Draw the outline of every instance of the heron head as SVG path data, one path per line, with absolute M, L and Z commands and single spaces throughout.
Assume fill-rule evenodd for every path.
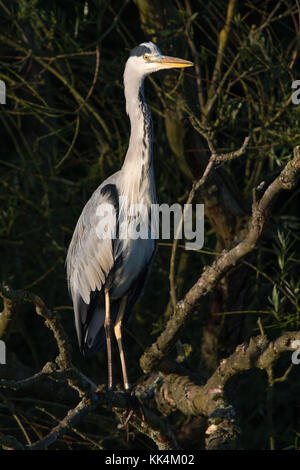
M 195 65 L 191 62 L 183 59 L 172 57 L 162 55 L 161 51 L 154 43 L 150 42 L 145 42 L 131 50 L 130 56 L 127 62 L 126 67 L 130 67 L 130 69 L 134 70 L 136 74 L 142 77 L 154 72 L 164 69 L 189 67 Z

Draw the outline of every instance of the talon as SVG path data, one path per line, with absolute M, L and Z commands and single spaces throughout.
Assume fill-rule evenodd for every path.
M 141 407 L 140 403 L 135 395 L 133 390 L 129 391 L 125 391 L 125 395 L 127 399 L 127 409 L 123 412 L 122 419 L 122 421 L 124 417 L 125 421 L 121 423 L 121 427 L 123 428 L 127 427 L 133 414 L 135 410 Z
M 133 414 L 134 410 L 132 408 L 129 412 L 129 413 L 125 421 L 124 426 L 128 426 L 127 425 L 129 422 Z

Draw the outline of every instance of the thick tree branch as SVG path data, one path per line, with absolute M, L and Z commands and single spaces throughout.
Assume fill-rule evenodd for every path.
M 225 386 L 231 377 L 254 368 L 268 371 L 285 351 L 294 351 L 298 347 L 294 345 L 294 341 L 300 339 L 300 331 L 285 333 L 274 341 L 268 341 L 265 335 L 251 338 L 250 342 L 239 345 L 231 356 L 223 360 L 204 386 L 195 385 L 189 378 L 175 374 L 163 374 L 163 378 L 160 382 L 155 397 L 159 407 L 165 406 L 170 410 L 180 410 L 183 414 L 195 416 L 203 415 L 208 418 L 207 438 L 206 443 L 208 449 L 215 449 L 234 448 L 239 434 L 239 428 L 236 422 L 235 412 L 232 406 L 227 403 L 225 395 Z
M 147 373 L 157 366 L 166 353 L 173 347 L 187 321 L 191 316 L 196 306 L 204 296 L 211 292 L 222 277 L 233 267 L 239 262 L 241 258 L 255 248 L 262 233 L 268 214 L 271 204 L 281 191 L 294 189 L 300 174 L 300 148 L 299 146 L 294 149 L 294 156 L 292 160 L 288 162 L 277 178 L 272 182 L 258 202 L 253 203 L 252 216 L 249 220 L 248 227 L 243 240 L 238 243 L 235 247 L 228 251 L 224 250 L 222 254 L 214 261 L 212 265 L 204 268 L 202 275 L 182 300 L 178 302 L 174 313 L 170 318 L 163 332 L 158 338 L 145 352 L 140 360 L 140 364 L 144 372 Z
M 228 407 L 223 396 L 224 386 L 231 376 L 255 366 L 263 369 L 270 368 L 284 350 L 293 350 L 292 342 L 300 337 L 300 333 L 287 333 L 272 343 L 268 343 L 265 337 L 253 338 L 248 345 L 239 346 L 234 354 L 222 362 L 205 386 L 200 387 L 192 383 L 188 378 L 171 374 L 166 375 L 161 390 L 166 401 L 186 414 L 203 414 L 209 417 L 209 422 L 207 448 L 230 448 L 237 439 L 238 432 L 232 407 Z M 209 267 L 205 270 L 196 284 L 192 287 L 183 300 L 178 303 L 176 311 L 169 321 L 165 330 L 155 343 L 145 353 L 141 360 L 144 371 L 150 371 L 172 346 L 199 300 L 211 290 L 225 273 L 232 267 L 247 253 L 254 248 L 261 234 L 271 204 L 280 191 L 292 189 L 296 185 L 300 168 L 300 146 L 294 149 L 294 157 L 266 190 L 260 201 L 253 203 L 253 210 L 247 234 L 243 240 L 230 251 L 226 251 Z M 47 435 L 30 446 L 23 447 L 29 449 L 39 449 L 44 448 L 55 442 L 60 435 L 97 406 L 112 406 L 117 409 L 126 409 L 128 405 L 128 397 L 120 392 L 107 393 L 100 389 L 95 391 L 95 385 L 73 366 L 71 360 L 71 350 L 67 336 L 56 314 L 50 311 L 39 297 L 27 291 L 15 291 L 5 286 L 0 286 L 0 292 L 4 299 L 29 301 L 35 305 L 36 312 L 44 318 L 46 324 L 52 331 L 58 346 L 59 354 L 54 362 L 47 363 L 42 370 L 31 377 L 20 381 L 2 380 L 0 383 L 1 387 L 19 388 L 28 387 L 45 375 L 56 381 L 65 380 L 80 393 L 81 401 Z M 143 407 L 144 420 L 138 408 L 134 413 L 131 422 L 135 428 L 152 438 L 160 450 L 179 448 L 167 421 L 157 415 L 151 410 Z M 22 448 L 23 445 L 10 436 L 0 436 L 2 445 L 13 448 Z
M 178 449 L 178 445 L 167 420 L 146 407 L 142 405 L 143 413 L 141 413 L 141 407 L 136 403 L 132 403 L 129 396 L 121 392 L 106 392 L 102 386 L 98 388 L 91 380 L 74 367 L 71 361 L 71 347 L 67 336 L 56 314 L 48 309 L 42 299 L 31 292 L 11 289 L 6 286 L 0 286 L 0 293 L 6 301 L 28 301 L 34 303 L 37 313 L 43 317 L 46 325 L 52 331 L 59 350 L 59 354 L 54 362 L 47 362 L 41 370 L 30 377 L 20 380 L 14 380 L 0 379 L 0 387 L 17 390 L 31 387 L 45 377 L 58 382 L 65 381 L 80 394 L 81 400 L 47 435 L 33 444 L 25 446 L 10 436 L 0 436 L 0 443 L 7 448 L 33 450 L 43 449 L 52 444 L 68 429 L 97 407 L 113 408 L 118 416 L 121 410 L 126 410 L 131 406 L 134 410 L 130 422 L 134 428 L 151 438 L 160 450 Z

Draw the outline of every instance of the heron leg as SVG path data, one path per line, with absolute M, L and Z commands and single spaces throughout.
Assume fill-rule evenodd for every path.
M 122 338 L 122 327 L 123 319 L 126 307 L 127 300 L 127 296 L 124 296 L 121 301 L 119 310 L 116 321 L 114 327 L 114 331 L 115 335 L 118 345 L 121 363 L 123 377 L 124 387 L 127 392 L 130 388 L 130 386 L 128 378 L 126 362 L 125 355 Z
M 105 320 L 104 324 L 106 337 L 107 348 L 107 352 L 108 374 L 108 388 L 110 391 L 113 387 L 113 383 L 112 362 L 112 327 L 110 313 L 110 301 L 109 290 L 105 288 Z

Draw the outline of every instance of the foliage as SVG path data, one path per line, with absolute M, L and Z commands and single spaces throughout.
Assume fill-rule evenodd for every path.
M 210 264 L 222 249 L 232 247 L 239 241 L 251 208 L 254 188 L 272 181 L 292 155 L 292 149 L 300 143 L 300 107 L 291 103 L 292 84 L 299 66 L 299 8 L 293 0 L 275 2 L 264 0 L 242 2 L 210 0 L 166 1 L 166 12 L 160 12 L 159 2 L 151 2 L 157 9 L 157 27 L 153 29 L 150 16 L 143 13 L 142 1 L 130 2 L 102 0 L 75 1 L 13 0 L 7 4 L 0 1 L 1 80 L 6 83 L 7 105 L 1 105 L 0 205 L 1 281 L 15 288 L 34 291 L 59 313 L 73 345 L 74 363 L 97 383 L 106 383 L 106 357 L 101 353 L 87 361 L 80 356 L 76 342 L 71 304 L 66 283 L 65 256 L 76 221 L 85 203 L 101 181 L 121 167 L 128 143 L 129 123 L 125 111 L 122 78 L 124 65 L 131 48 L 145 40 L 155 40 L 164 52 L 188 58 L 196 63 L 195 70 L 151 76 L 146 85 L 146 95 L 153 115 L 155 134 L 155 168 L 159 203 L 185 202 L 194 180 L 201 176 L 209 155 L 208 141 L 212 143 L 219 153 L 238 149 L 247 135 L 251 135 L 251 142 L 244 156 L 221 168 L 197 196 L 197 202 L 205 202 L 205 243 L 202 251 L 185 253 L 179 245 L 175 270 L 178 300 L 196 282 L 204 266 Z M 299 189 L 281 196 L 274 205 L 267 229 L 259 245 L 234 272 L 229 272 L 215 294 L 206 299 L 183 333 L 181 340 L 188 354 L 185 361 L 199 379 L 210 374 L 215 363 L 232 352 L 236 346 L 262 331 L 272 339 L 289 330 L 298 330 L 300 321 L 299 234 Z M 242 448 L 297 448 L 299 432 L 298 371 L 296 365 L 285 381 L 274 386 L 274 400 L 266 399 L 270 385 L 265 377 L 251 371 L 235 378 L 228 391 L 242 416 Z M 163 328 L 172 308 L 169 299 L 169 276 L 172 241 L 161 240 L 144 298 L 135 307 L 126 337 L 130 360 L 129 374 L 135 381 L 141 375 L 137 359 Z M 71 403 L 27 397 L 20 393 L 2 395 L 0 434 L 7 431 L 21 439 L 35 440 L 66 413 Z M 23 370 L 35 371 L 56 354 L 55 342 L 28 306 L 18 306 L 4 338 L 8 347 Z M 89 415 L 77 432 L 69 432 L 52 448 L 153 448 L 153 443 L 138 432 L 132 442 L 109 411 Z M 176 412 L 170 419 L 184 445 L 198 447 L 199 443 L 188 444 L 186 420 Z M 217 346 L 210 349 L 207 357 L 203 355 L 205 332 L 212 330 Z M 273 373 L 281 377 L 289 366 L 290 360 L 285 356 Z M 174 129 L 169 126 L 169 112 L 175 112 Z M 167 28 L 158 18 L 168 19 Z

